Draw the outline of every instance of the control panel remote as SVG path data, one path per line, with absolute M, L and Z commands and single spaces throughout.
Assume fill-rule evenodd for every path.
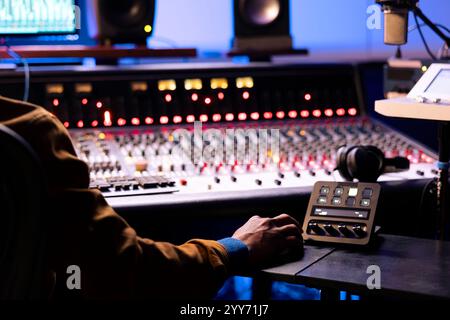
M 374 231 L 374 220 L 380 192 L 380 185 L 376 183 L 348 182 L 317 182 L 314 186 L 303 225 L 303 236 L 304 240 L 357 245 L 367 245 L 369 242 Z

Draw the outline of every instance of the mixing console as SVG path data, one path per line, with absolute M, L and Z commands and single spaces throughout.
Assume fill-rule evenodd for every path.
M 299 188 L 307 196 L 317 180 L 341 180 L 335 169 L 335 150 L 343 144 L 372 144 L 383 150 L 387 157 L 404 156 L 411 160 L 410 171 L 383 175 L 379 181 L 393 181 L 408 184 L 413 180 L 433 178 L 435 155 L 402 135 L 365 116 L 364 101 L 356 67 L 349 65 L 278 65 L 259 63 L 246 65 L 230 64 L 168 64 L 126 67 L 32 67 L 30 101 L 43 106 L 58 117 L 71 133 L 79 155 L 91 168 L 91 187 L 100 189 L 114 207 L 126 208 L 138 204 L 144 206 L 159 201 L 171 206 L 176 201 L 203 203 L 212 199 L 256 199 L 279 198 L 281 194 L 291 194 L 297 197 Z M 19 71 L 5 72 L 0 79 L 0 94 L 11 97 L 20 97 L 23 79 Z
M 429 178 L 434 176 L 433 155 L 395 132 L 366 118 L 328 122 L 315 122 L 299 121 L 263 123 L 257 127 L 249 125 L 209 126 L 196 133 L 194 126 L 184 127 L 185 139 L 180 139 L 179 134 L 180 128 L 165 127 L 136 130 L 125 129 L 86 131 L 72 131 L 80 157 L 88 163 L 91 169 L 91 186 L 99 188 L 107 198 L 129 194 L 148 194 L 174 192 L 191 193 L 222 191 L 240 191 L 264 189 L 296 187 L 312 187 L 315 182 L 321 180 L 342 180 L 338 173 L 333 172 L 336 165 L 335 152 L 338 147 L 344 144 L 354 144 L 375 145 L 384 150 L 387 157 L 402 156 L 407 157 L 411 162 L 410 172 L 392 173 L 382 176 L 381 181 Z

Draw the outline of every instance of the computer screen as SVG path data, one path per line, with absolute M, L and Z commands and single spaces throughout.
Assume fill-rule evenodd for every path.
M 71 34 L 76 33 L 77 23 L 77 12 L 75 0 L 0 0 L 0 35 L 28 35 L 51 34 Z

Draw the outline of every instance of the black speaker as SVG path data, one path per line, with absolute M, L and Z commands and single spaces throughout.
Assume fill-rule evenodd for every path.
M 290 33 L 290 11 L 289 0 L 234 0 L 234 31 L 233 50 L 237 51 L 270 50 L 287 50 L 292 49 L 292 39 Z
M 86 3 L 90 19 L 89 32 L 91 37 L 96 39 L 105 44 L 125 43 L 146 44 L 147 37 L 151 35 L 153 31 L 154 18 L 155 14 L 155 0 L 87 0 Z

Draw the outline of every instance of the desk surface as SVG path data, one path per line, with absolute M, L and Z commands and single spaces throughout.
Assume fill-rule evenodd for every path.
M 406 237 L 387 235 L 382 235 L 378 244 L 370 249 L 343 249 L 337 248 L 333 250 L 327 248 L 320 250 L 316 247 L 305 246 L 305 252 L 306 262 L 302 260 L 274 268 L 264 270 L 263 274 L 274 280 L 279 280 L 299 283 L 320 288 L 332 288 L 349 291 L 370 293 L 404 297 L 421 297 L 450 299 L 450 242 L 446 242 Z M 372 265 L 380 266 L 381 275 L 381 290 L 368 290 L 366 283 L 369 276 L 366 269 Z M 309 251 L 314 253 L 315 261 L 311 261 L 311 254 L 306 254 Z M 294 275 L 294 269 L 298 270 Z

